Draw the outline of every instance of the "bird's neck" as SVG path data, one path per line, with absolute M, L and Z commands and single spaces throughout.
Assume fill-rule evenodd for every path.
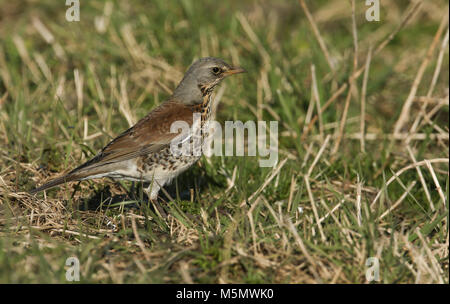
M 181 82 L 173 92 L 173 98 L 179 100 L 188 105 L 192 105 L 201 104 L 203 101 L 203 94 L 196 81 L 189 78 L 184 78 Z
M 197 104 L 193 106 L 193 112 L 202 114 L 201 115 L 202 124 L 203 123 L 210 119 L 211 115 L 212 101 L 212 92 L 208 92 L 210 93 L 204 95 L 202 98 L 202 102 Z
M 185 104 L 191 107 L 194 113 L 200 113 L 201 117 L 202 123 L 210 119 L 211 115 L 212 93 L 216 84 L 216 83 L 208 85 L 200 84 L 193 82 L 191 83 L 188 79 L 184 79 L 175 90 L 172 97 L 176 100 L 181 101 Z
M 217 84 L 220 82 L 218 80 L 212 83 L 205 84 L 199 83 L 195 79 L 185 78 L 181 82 L 173 92 L 173 96 L 175 99 L 183 101 L 183 103 L 190 105 L 197 105 L 205 103 L 205 98 L 208 100 Z

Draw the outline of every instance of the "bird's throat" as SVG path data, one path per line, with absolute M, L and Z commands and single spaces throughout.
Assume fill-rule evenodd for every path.
M 211 113 L 212 96 L 212 92 L 209 92 L 209 94 L 205 94 L 202 99 L 202 102 L 194 106 L 194 112 L 199 113 L 201 114 L 201 118 L 202 124 L 206 121 L 210 119 Z

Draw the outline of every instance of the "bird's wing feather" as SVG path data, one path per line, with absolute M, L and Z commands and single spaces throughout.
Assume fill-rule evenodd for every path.
M 156 152 L 170 144 L 171 140 L 181 133 L 170 133 L 171 124 L 176 121 L 184 121 L 192 126 L 193 116 L 192 108 L 181 103 L 172 100 L 162 104 L 138 122 L 132 127 L 124 132 L 113 140 L 106 146 L 102 150 L 99 154 L 89 161 L 70 172 L 72 173 L 89 170 L 98 167 L 131 159 L 143 155 Z
M 143 155 L 156 152 L 165 147 L 180 133 L 170 133 L 172 123 L 176 121 L 184 121 L 191 127 L 193 119 L 193 108 L 176 101 L 177 100 L 169 100 L 155 109 L 132 127 L 121 134 L 104 147 L 100 153 L 90 160 L 66 174 L 30 191 L 30 195 L 38 192 L 58 185 L 66 182 L 83 179 L 88 177 L 107 172 L 110 170 L 109 165 L 134 158 Z

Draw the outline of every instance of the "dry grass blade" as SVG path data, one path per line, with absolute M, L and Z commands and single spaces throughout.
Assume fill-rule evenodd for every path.
M 329 99 L 324 105 L 321 109 L 321 112 L 314 116 L 309 123 L 306 128 L 305 128 L 301 137 L 301 141 L 304 141 L 312 127 L 317 120 L 319 116 L 320 115 L 335 101 L 336 101 L 341 94 L 346 90 L 348 85 L 345 82 Z
M 309 176 L 305 174 L 304 179 L 308 195 L 311 205 L 316 223 L 317 223 L 322 242 L 326 242 L 326 237 L 321 224 L 319 217 L 317 208 L 313 194 L 311 190 L 309 179 Z
M 361 152 L 365 152 L 365 129 L 366 109 L 366 105 L 367 85 L 368 81 L 370 64 L 372 55 L 372 47 L 370 47 L 368 53 L 366 61 L 364 75 L 362 88 L 361 103 L 360 127 L 361 136 L 360 143 L 361 148 Z
M 309 178 L 311 175 L 314 168 L 318 162 L 324 151 L 327 146 L 330 139 L 330 135 L 327 135 L 326 139 L 321 147 L 307 173 L 304 177 L 304 179 L 309 199 L 310 200 L 314 215 L 314 217 L 318 226 L 322 241 L 322 242 L 326 242 L 326 237 L 323 231 L 319 217 L 317 208 L 313 194 L 311 190 Z
M 388 180 L 384 186 L 385 187 L 389 186 L 392 182 L 398 178 L 401 174 L 408 170 L 416 167 L 419 166 L 427 165 L 427 163 L 431 164 L 432 163 L 449 163 L 449 159 L 443 158 L 436 158 L 438 159 L 425 160 L 418 162 L 414 163 L 403 168 L 394 173 L 394 175 Z M 380 190 L 372 202 L 370 206 L 373 210 L 375 204 L 380 197 L 383 191 L 384 190 Z M 445 198 L 444 201 L 445 203 Z
M 411 136 L 414 134 L 419 126 L 419 122 L 423 116 L 425 120 L 430 121 L 430 116 L 426 114 L 426 109 L 429 103 L 435 86 L 441 70 L 444 55 L 449 39 L 449 32 L 448 27 L 446 34 L 441 44 L 441 45 L 436 65 L 432 80 L 430 85 L 424 102 L 421 107 L 420 113 L 416 118 L 410 129 Z M 446 103 L 448 107 L 448 98 L 447 100 L 441 101 L 437 104 Z M 407 138 L 406 142 L 409 143 L 410 139 Z
M 313 96 L 313 97 L 316 103 L 318 120 L 319 120 L 319 130 L 320 136 L 323 140 L 324 133 L 324 130 L 322 116 L 322 112 L 321 108 L 319 92 L 318 93 L 316 74 L 314 65 L 311 65 L 312 88 Z
M 356 77 L 352 77 L 357 73 L 358 60 L 357 55 L 358 57 L 358 41 L 356 24 L 355 11 L 355 4 L 354 0 L 352 0 L 351 4 L 352 8 L 352 27 L 354 48 L 353 53 L 353 70 L 351 75 L 349 78 L 350 89 L 349 90 L 345 101 L 343 113 L 341 119 L 337 138 L 334 146 L 332 150 L 333 158 L 334 160 L 335 155 L 339 148 L 342 139 L 344 134 L 344 131 L 347 120 L 347 116 L 352 94 L 356 95 L 357 97 Z
M 415 186 L 416 182 L 415 181 L 408 185 L 406 190 L 405 191 L 395 203 L 387 210 L 381 215 L 378 217 L 378 221 L 382 220 L 382 219 L 390 213 L 396 208 L 399 206 L 409 193 L 414 186 Z
M 277 166 L 271 173 L 270 175 L 260 187 L 246 200 L 242 202 L 241 201 L 240 207 L 244 207 L 245 206 L 247 201 L 249 202 L 251 201 L 264 190 L 274 177 L 278 175 L 281 169 L 285 164 L 287 160 L 287 158 L 283 160 L 277 165 Z
M 418 11 L 421 6 L 423 1 L 415 1 L 417 2 L 410 4 L 412 5 L 411 9 L 406 12 L 400 23 L 394 31 L 390 33 L 388 37 L 386 37 L 386 39 L 381 42 L 375 50 L 374 55 L 376 55 L 383 50 L 386 45 L 391 41 L 394 39 L 394 38 L 400 31 L 412 18 Z
M 132 214 L 131 218 L 132 228 L 136 241 L 138 245 L 144 254 L 146 260 L 149 261 L 150 261 L 150 256 L 141 239 L 137 230 L 136 218 Z
M 410 92 L 403 106 L 399 117 L 395 125 L 393 133 L 396 134 L 400 132 L 404 125 L 408 121 L 411 106 L 414 99 L 419 85 L 422 79 L 424 73 L 430 61 L 435 48 L 436 47 L 443 32 L 448 22 L 448 15 L 449 14 L 445 13 L 440 25 L 435 35 L 431 44 L 427 51 L 426 55 L 419 68 L 415 78 L 412 85 Z
M 134 125 L 136 123 L 136 119 L 133 114 L 130 106 L 126 88 L 127 79 L 124 77 L 120 79 L 120 97 L 118 98 L 119 102 L 119 108 L 121 113 L 123 114 L 127 121 L 130 127 Z
M 351 83 L 349 91 L 347 92 L 347 96 L 345 102 L 343 113 L 341 119 L 337 137 L 331 153 L 333 156 L 333 159 L 339 149 L 340 144 L 344 134 L 345 125 L 346 125 L 348 111 L 352 94 L 351 91 L 352 84 Z
M 256 207 L 259 203 L 260 201 L 259 197 L 258 197 L 248 210 L 247 215 L 248 216 L 251 229 L 253 244 L 253 251 L 255 255 L 258 253 L 257 238 L 255 227 L 253 219 L 253 212 Z
M 357 218 L 358 226 L 361 226 L 362 222 L 361 208 L 362 190 L 362 183 L 361 183 L 359 175 L 357 176 L 356 195 L 356 200 L 357 214 Z
M 328 143 L 330 139 L 331 136 L 329 135 L 327 135 L 324 142 L 321 147 L 314 160 L 309 169 L 308 168 L 307 176 L 311 176 L 313 170 L 328 145 Z
M 354 48 L 353 65 L 353 71 L 357 71 L 356 70 L 358 66 L 358 38 L 356 21 L 355 12 L 355 0 L 351 0 L 352 20 L 352 32 Z
M 192 278 L 189 273 L 189 265 L 187 262 L 183 261 L 181 261 L 179 267 L 180 273 L 185 284 L 194 284 L 194 282 Z
M 239 12 L 237 15 L 236 15 L 244 30 L 252 42 L 254 43 L 262 57 L 264 61 L 264 64 L 268 67 L 270 64 L 270 56 L 265 49 L 257 36 L 251 27 L 247 20 L 243 14 Z
M 433 269 L 435 276 L 440 284 L 444 284 L 443 274 L 444 272 L 442 268 L 440 267 L 438 262 L 435 256 L 431 251 L 428 245 L 428 242 L 426 241 L 419 228 L 416 228 L 416 233 L 424 246 L 426 252 L 430 261 L 431 261 L 431 265 Z
M 419 166 L 417 166 L 416 169 L 423 188 L 424 190 L 424 192 L 430 205 L 430 208 L 433 212 L 435 209 L 435 207 L 432 201 L 431 196 L 421 170 Z M 408 144 L 406 148 L 411 159 L 414 163 L 417 163 L 417 161 L 411 148 Z
M 449 140 L 449 133 L 443 134 L 437 134 L 431 133 L 433 134 L 423 133 L 414 133 L 412 134 L 404 132 L 406 133 L 390 134 L 371 133 L 367 133 L 363 136 L 365 141 L 374 141 L 379 140 L 386 139 L 394 141 L 394 140 L 403 141 L 407 139 L 411 141 L 422 141 L 428 139 L 434 141 L 445 140 Z M 361 132 L 346 134 L 343 137 L 346 139 L 357 140 L 361 141 Z M 297 136 L 291 132 L 284 132 L 280 135 L 285 136 L 292 136 L 294 139 Z M 311 140 L 320 141 L 320 136 L 311 136 Z M 337 139 L 340 134 L 334 134 L 330 136 L 333 139 Z
M 17 35 L 13 36 L 13 41 L 22 60 L 28 68 L 32 76 L 33 80 L 37 83 L 39 83 L 41 79 L 41 76 L 38 69 L 35 64 L 31 59 L 25 45 L 25 43 L 21 37 Z
M 445 51 L 449 41 L 449 30 L 447 26 L 447 30 L 441 44 L 435 69 L 426 97 L 430 98 L 431 97 L 437 82 L 441 69 Z
M 83 105 L 83 88 L 84 78 L 80 73 L 78 69 L 74 69 L 74 78 L 76 90 L 77 102 L 77 108 L 78 118 L 80 119 L 82 115 Z
M 394 38 L 408 22 L 418 11 L 422 3 L 422 1 L 417 1 L 410 10 L 406 12 L 400 23 L 394 31 L 390 33 L 388 37 L 386 37 L 383 41 L 379 43 L 378 47 L 375 50 L 373 54 L 375 56 L 379 54 Z M 365 69 L 365 66 L 363 66 L 351 75 L 351 78 L 357 79 Z
M 440 185 L 435 172 L 431 164 L 430 160 L 425 160 L 425 163 L 430 172 L 436 187 L 436 189 L 438 192 L 440 197 L 441 197 L 443 204 L 443 206 L 446 206 L 446 199 L 442 189 Z
M 334 64 L 329 53 L 324 41 L 316 24 L 313 17 L 308 8 L 304 0 L 299 0 L 299 2 L 311 26 L 314 34 L 324 55 L 329 66 L 332 72 L 333 71 L 334 73 L 335 68 Z
M 316 270 L 317 266 L 317 265 L 314 259 L 312 258 L 297 231 L 290 219 L 288 219 L 287 222 L 288 229 L 290 230 L 293 235 L 300 250 L 310 264 L 310 269 L 313 273 L 316 278 L 320 278 Z

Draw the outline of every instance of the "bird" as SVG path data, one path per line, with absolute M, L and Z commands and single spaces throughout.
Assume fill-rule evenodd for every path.
M 212 113 L 216 109 L 211 106 L 213 89 L 225 78 L 232 75 L 247 72 L 243 68 L 230 65 L 220 58 L 206 57 L 197 60 L 189 67 L 184 76 L 169 98 L 154 109 L 134 125 L 109 142 L 100 152 L 91 159 L 67 173 L 28 192 L 33 195 L 39 192 L 68 182 L 79 181 L 108 177 L 117 180 L 125 180 L 146 182 L 150 185 L 145 189 L 150 200 L 156 200 L 160 189 L 194 164 L 201 158 L 201 154 L 194 154 L 172 153 L 171 144 L 181 132 L 171 132 L 171 125 L 178 121 L 186 122 L 193 129 L 195 115 L 199 115 L 202 126 L 211 119 Z M 200 137 L 203 141 L 206 132 L 202 132 Z M 189 136 L 185 134 L 184 139 Z

